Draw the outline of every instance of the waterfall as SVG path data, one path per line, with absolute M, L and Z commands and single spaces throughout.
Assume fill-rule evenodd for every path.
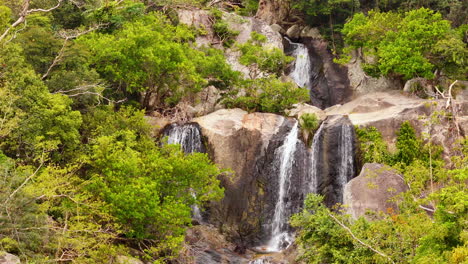
M 270 264 L 273 263 L 268 260 L 264 258 L 258 258 L 260 259 L 256 259 L 249 262 L 248 264 Z
M 294 69 L 290 72 L 289 76 L 295 81 L 297 85 L 301 87 L 310 89 L 311 69 L 311 65 L 309 53 L 308 48 L 304 44 L 291 42 L 288 38 L 286 38 L 289 42 L 294 48 L 291 56 L 295 57 Z
M 343 190 L 345 186 L 349 179 L 353 176 L 354 172 L 354 163 L 353 142 L 354 138 L 353 131 L 353 126 L 349 124 L 343 124 L 341 127 L 341 133 L 339 149 L 341 160 L 339 168 L 338 181 L 339 186 L 341 195 L 341 202 L 342 200 Z
M 318 161 L 321 149 L 320 150 L 321 137 L 323 129 L 325 122 L 322 122 L 322 123 L 319 128 L 315 133 L 312 141 L 310 158 L 309 177 L 309 183 L 306 187 L 306 194 L 309 193 L 317 193 L 318 189 L 318 173 L 317 164 L 318 166 Z
M 288 213 L 288 192 L 291 183 L 290 181 L 294 159 L 294 155 L 298 141 L 298 122 L 296 121 L 292 129 L 286 137 L 282 146 L 275 151 L 275 163 L 279 165 L 279 176 L 278 196 L 273 219 L 271 226 L 271 238 L 268 244 L 269 251 L 278 251 L 287 247 L 294 241 L 288 230 L 288 221 L 290 216 Z
M 199 127 L 193 123 L 189 123 L 183 125 L 173 124 L 169 126 L 169 128 L 164 130 L 164 135 L 168 137 L 167 144 L 180 144 L 182 148 L 185 153 L 201 152 L 205 152 Z
M 179 144 L 184 152 L 188 154 L 196 152 L 205 152 L 200 130 L 197 124 L 193 123 L 189 123 L 181 125 L 177 124 L 172 124 L 164 130 L 163 134 L 167 137 L 167 144 Z M 192 218 L 199 222 L 203 222 L 203 217 L 202 217 L 200 208 L 196 205 L 192 205 Z M 192 195 L 195 199 L 196 194 L 192 191 Z

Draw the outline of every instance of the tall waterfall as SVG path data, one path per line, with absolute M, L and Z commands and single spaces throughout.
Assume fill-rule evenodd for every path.
M 180 144 L 182 148 L 185 153 L 201 152 L 205 152 L 199 127 L 193 123 L 183 124 L 185 125 L 172 124 L 164 131 L 164 135 L 168 137 L 168 144 Z
M 317 166 L 318 164 L 318 160 L 320 153 L 320 149 L 321 137 L 325 122 L 323 122 L 315 133 L 312 141 L 310 157 L 309 178 L 309 183 L 306 187 L 306 194 L 309 193 L 317 193 L 318 189 L 318 172 Z
M 193 123 L 189 123 L 184 125 L 172 124 L 166 128 L 163 134 L 168 137 L 167 142 L 169 144 L 177 144 L 181 145 L 182 150 L 186 153 L 205 152 L 200 130 L 197 124 Z M 196 205 L 192 205 L 192 218 L 199 222 L 203 221 L 200 208 Z M 195 197 L 196 194 L 192 192 L 192 196 Z
M 311 66 L 309 52 L 307 48 L 304 44 L 291 42 L 288 38 L 286 38 L 294 49 L 291 55 L 296 58 L 293 69 L 289 75 L 296 83 L 299 87 L 310 89 L 310 82 Z
M 338 182 L 339 184 L 341 194 L 343 193 L 344 187 L 353 175 L 354 173 L 354 163 L 353 142 L 354 138 L 353 133 L 353 126 L 350 124 L 343 124 L 341 127 L 341 134 L 340 145 L 339 149 L 341 160 L 339 168 Z M 341 199 L 342 202 L 342 196 Z
M 279 178 L 278 195 L 273 220 L 271 226 L 271 238 L 267 245 L 270 251 L 278 251 L 287 247 L 293 242 L 293 238 L 288 231 L 288 222 L 290 215 L 286 212 L 289 205 L 288 192 L 291 183 L 290 179 L 292 174 L 292 168 L 294 161 L 294 155 L 298 141 L 298 123 L 297 120 L 286 138 L 282 146 L 275 151 L 275 163 L 279 165 Z

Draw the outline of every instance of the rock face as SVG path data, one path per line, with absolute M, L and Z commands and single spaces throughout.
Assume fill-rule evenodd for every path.
M 116 263 L 119 264 L 144 264 L 144 262 L 138 259 L 132 257 L 124 256 L 117 256 L 116 259 Z
M 399 82 L 384 77 L 376 78 L 369 76 L 363 71 L 362 66 L 362 62 L 358 59 L 354 58 L 351 62 L 346 65 L 348 78 L 350 82 L 350 86 L 353 92 L 353 96 L 359 96 L 367 94 L 373 92 L 377 92 L 394 90 L 398 90 L 401 86 Z
M 281 35 L 278 31 L 274 29 L 263 21 L 255 18 L 247 17 L 243 17 L 230 13 L 225 13 L 225 18 L 230 28 L 235 31 L 240 32 L 236 38 L 236 42 L 241 44 L 246 42 L 251 39 L 251 33 L 254 31 L 263 35 L 266 36 L 267 40 L 263 47 L 276 48 L 283 50 L 283 41 Z M 240 55 L 239 51 L 232 49 L 226 49 L 225 53 L 227 61 L 231 66 L 235 70 L 240 71 L 246 78 L 250 78 L 249 74 L 250 70 L 245 66 L 239 63 L 238 59 Z
M 355 135 L 353 126 L 347 116 L 329 116 L 324 122 L 319 130 L 317 135 L 319 144 L 313 147 L 317 147 L 317 153 L 315 164 L 311 169 L 315 170 L 316 191 L 320 194 L 324 195 L 324 201 L 327 206 L 331 206 L 338 202 L 342 202 L 342 192 L 345 184 L 356 175 L 356 156 L 355 158 L 356 148 Z
M 278 24 L 284 22 L 289 15 L 289 11 L 290 9 L 288 1 L 274 0 L 260 0 L 258 9 L 256 14 L 256 18 L 266 22 L 268 24 Z
M 310 96 L 311 104 L 319 108 L 323 109 L 337 104 L 341 104 L 350 100 L 352 95 L 352 90 L 350 86 L 346 67 L 337 64 L 333 62 L 333 57 L 326 41 L 319 39 L 307 37 L 308 38 L 301 38 L 301 43 L 305 45 L 309 51 L 310 63 L 310 74 L 308 82 L 308 87 L 310 91 Z M 286 46 L 285 51 L 287 55 L 293 54 L 296 45 L 291 44 Z
M 385 165 L 374 163 L 365 163 L 359 175 L 346 184 L 344 191 L 344 204 L 347 205 L 347 213 L 356 219 L 365 215 L 366 211 L 369 210 L 376 212 L 388 212 L 388 210 L 398 210 L 396 203 L 389 201 L 396 195 L 409 189 L 408 188 L 404 181 L 402 176 L 398 174 L 395 170 Z
M 419 135 L 423 133 L 431 133 L 433 142 L 440 145 L 444 148 L 444 157 L 450 156 L 452 146 L 458 137 L 457 132 L 452 123 L 443 118 L 438 118 L 440 123 L 429 126 L 426 124 L 428 117 L 434 111 L 439 111 L 444 110 L 444 101 L 430 101 L 405 95 L 398 91 L 391 92 L 382 92 L 370 93 L 357 98 L 350 102 L 343 105 L 338 105 L 325 110 L 326 115 L 343 114 L 349 114 L 350 119 L 353 124 L 361 127 L 375 126 L 381 133 L 383 138 L 393 150 L 396 142 L 396 133 L 404 121 L 409 121 Z M 460 119 L 467 115 L 468 110 L 460 110 Z M 467 106 L 466 102 L 458 102 L 459 107 Z
M 272 28 L 269 23 L 259 19 L 250 17 L 244 17 L 231 13 L 223 12 L 223 19 L 227 22 L 230 29 L 239 33 L 235 40 L 238 43 L 246 43 L 250 38 L 251 32 L 254 31 L 266 36 L 267 40 L 265 46 L 283 49 L 282 38 L 277 27 Z M 214 22 L 208 10 L 190 10 L 178 9 L 179 22 L 202 29 L 207 33 L 196 38 L 196 44 L 199 46 L 213 46 L 220 49 L 224 49 L 221 42 L 217 38 L 212 27 Z M 235 70 L 242 72 L 245 77 L 249 77 L 249 69 L 238 62 L 239 52 L 233 49 L 226 49 L 225 53 L 227 61 L 232 67 Z
M 226 231 L 238 234 L 238 240 L 253 240 L 261 229 L 262 213 L 265 209 L 265 184 L 258 176 L 258 158 L 264 156 L 270 140 L 277 134 L 284 125 L 285 119 L 279 115 L 257 113 L 251 114 L 239 109 L 232 110 L 220 110 L 206 116 L 195 119 L 202 129 L 202 134 L 207 139 L 208 151 L 214 162 L 225 168 L 233 169 L 234 174 L 232 178 L 224 176 L 221 180 L 225 190 L 225 198 L 219 204 L 212 206 L 211 216 L 219 219 L 211 219 L 212 222 L 222 225 L 231 230 Z M 238 241 L 239 245 L 245 242 Z
M 14 255 L 9 253 L 3 252 L 0 251 L 0 264 L 19 264 L 21 263 L 19 257 L 18 257 Z

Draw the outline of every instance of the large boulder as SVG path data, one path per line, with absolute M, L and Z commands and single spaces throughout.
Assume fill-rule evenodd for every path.
M 361 127 L 376 127 L 382 135 L 384 140 L 389 144 L 391 150 L 395 150 L 395 145 L 397 137 L 397 133 L 402 123 L 408 120 L 421 138 L 423 134 L 431 135 L 431 142 L 442 146 L 444 150 L 443 155 L 449 162 L 449 157 L 454 154 L 453 147 L 458 138 L 458 132 L 453 123 L 450 119 L 441 117 L 436 118 L 437 122 L 429 123 L 431 114 L 435 112 L 448 112 L 445 108 L 445 101 L 441 100 L 430 101 L 406 94 L 399 91 L 389 91 L 385 92 L 376 92 L 363 95 L 343 105 L 338 105 L 325 109 L 326 115 L 348 115 L 353 125 Z M 454 100 L 454 103 L 459 109 L 457 119 L 461 129 L 461 136 L 465 136 L 464 131 L 466 124 L 464 122 L 468 112 L 468 101 Z
M 389 210 L 396 212 L 398 209 L 397 205 L 392 199 L 398 194 L 407 190 L 408 188 L 404 181 L 403 177 L 390 167 L 388 166 L 376 163 L 365 163 L 359 175 L 347 183 L 344 189 L 344 203 L 347 209 L 347 213 L 356 219 L 365 215 L 368 210 L 376 212 L 389 212 Z
M 256 166 L 259 158 L 263 157 L 271 139 L 280 129 L 286 119 L 278 115 L 257 113 L 250 114 L 240 109 L 220 110 L 205 116 L 194 119 L 200 126 L 203 134 L 207 141 L 208 151 L 213 161 L 224 168 L 232 170 L 234 176 L 225 176 L 221 178 L 222 185 L 225 189 L 225 196 L 221 202 L 211 206 L 210 211 L 211 222 L 222 226 L 224 232 L 237 236 L 237 243 L 243 244 L 245 239 L 250 241 L 254 240 L 260 231 L 262 215 L 265 205 L 265 188 L 259 178 Z
M 200 126 L 203 134 L 207 141 L 208 151 L 213 161 L 222 167 L 231 169 L 235 175 L 221 177 L 222 185 L 225 189 L 225 197 L 221 202 L 210 207 L 211 222 L 218 224 L 226 231 L 233 234 L 241 245 L 245 243 L 255 244 L 266 238 L 268 225 L 274 212 L 275 203 L 277 196 L 278 175 L 276 166 L 271 165 L 275 162 L 275 150 L 283 144 L 286 134 L 290 131 L 294 121 L 275 114 L 263 113 L 248 113 L 240 109 L 220 110 L 208 115 L 194 119 Z M 299 205 L 303 199 L 301 187 L 303 183 L 297 180 L 294 185 L 299 187 L 292 194 Z M 294 169 L 298 179 L 304 174 L 305 164 L 297 164 Z M 302 143 L 301 151 L 295 155 L 302 155 L 296 159 L 304 161 L 305 148 Z M 293 207 L 298 209 L 300 205 Z
M 0 264 L 20 264 L 20 258 L 12 254 L 0 251 Z

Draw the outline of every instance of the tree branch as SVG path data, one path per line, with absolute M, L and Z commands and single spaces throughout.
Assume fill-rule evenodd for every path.
M 54 6 L 48 9 L 43 9 L 39 8 L 35 9 L 29 9 L 30 3 L 31 0 L 25 0 L 22 11 L 20 12 L 19 17 L 11 26 L 6 29 L 2 35 L 0 35 L 0 42 L 7 36 L 10 31 L 11 30 L 22 23 L 26 21 L 27 16 L 33 13 L 40 12 L 49 12 L 55 9 L 56 9 L 62 4 L 63 0 L 58 0 L 57 5 Z
M 328 212 L 327 211 L 328 216 L 329 216 L 339 225 L 349 233 L 352 237 L 354 239 L 359 243 L 364 246 L 368 248 L 374 252 L 388 259 L 391 263 L 395 264 L 395 262 L 388 256 L 382 252 L 374 248 L 368 244 L 364 242 L 355 236 L 349 228 L 341 222 L 332 214 Z
M 31 180 L 37 173 L 43 165 L 44 163 L 44 153 L 43 153 L 40 164 L 34 172 L 34 173 L 29 176 L 19 187 L 12 192 L 6 200 L 5 200 L 3 205 L 6 206 L 7 204 L 19 190 L 25 186 L 29 180 Z

